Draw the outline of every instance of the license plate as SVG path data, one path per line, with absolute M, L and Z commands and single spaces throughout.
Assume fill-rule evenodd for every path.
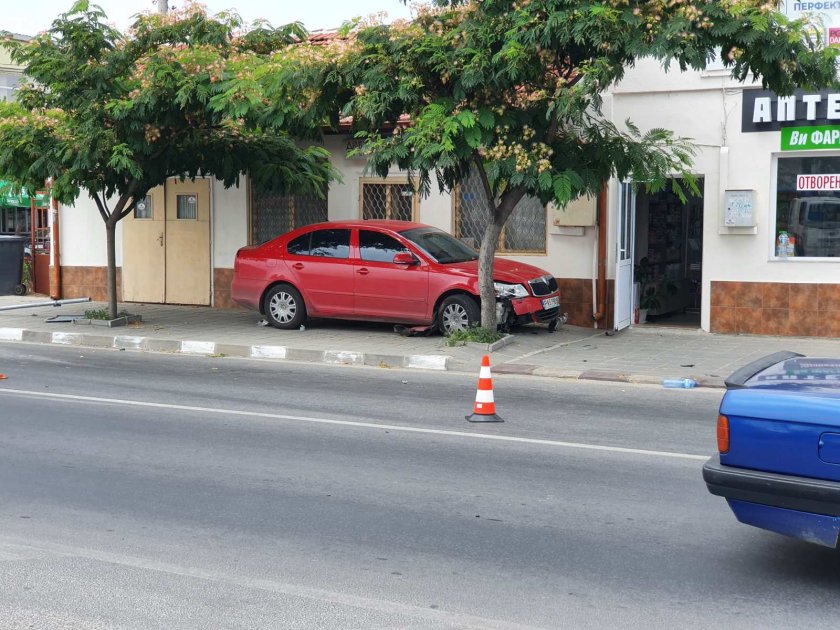
M 549 309 L 559 307 L 560 303 L 559 296 L 547 298 L 542 300 L 542 309 Z

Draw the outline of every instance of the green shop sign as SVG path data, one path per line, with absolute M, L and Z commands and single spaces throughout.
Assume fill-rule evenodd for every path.
M 781 147 L 782 151 L 840 149 L 840 126 L 836 125 L 820 126 L 784 127 L 781 130 Z
M 26 189 L 17 188 L 9 182 L 0 180 L 0 207 L 31 207 L 31 197 Z M 45 207 L 49 205 L 49 196 L 43 193 L 39 193 L 35 195 L 36 206 L 41 207 Z

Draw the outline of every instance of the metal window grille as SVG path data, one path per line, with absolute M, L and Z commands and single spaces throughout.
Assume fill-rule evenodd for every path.
M 312 195 L 284 195 L 263 191 L 253 186 L 251 209 L 252 243 L 260 243 L 297 228 L 315 223 L 328 221 L 328 205 L 326 197 L 322 198 Z
M 546 232 L 547 210 L 536 197 L 525 197 L 517 204 L 502 231 L 496 251 L 507 253 L 546 253 Z M 476 249 L 480 247 L 484 229 L 489 216 L 483 187 L 478 173 L 473 169 L 468 176 L 458 187 L 455 197 L 455 226 L 456 236 L 467 244 Z
M 362 181 L 360 194 L 361 198 L 360 202 L 362 218 L 366 220 L 375 219 L 381 219 L 411 221 L 415 219 L 415 209 L 416 195 L 412 186 L 407 182 L 378 182 Z

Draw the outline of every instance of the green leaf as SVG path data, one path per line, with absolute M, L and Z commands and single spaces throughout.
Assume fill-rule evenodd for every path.
M 495 116 L 490 110 L 482 107 L 479 111 L 479 124 L 485 129 L 493 129 L 495 125 Z
M 553 188 L 555 200 L 558 205 L 565 205 L 571 200 L 571 180 L 565 173 L 561 173 L 554 178 L 553 183 Z
M 551 190 L 552 186 L 553 179 L 550 171 L 544 171 L 538 175 L 538 180 L 539 188 L 542 190 Z
M 476 115 L 471 111 L 465 110 L 457 113 L 457 119 L 461 125 L 465 128 L 469 129 L 474 127 L 476 123 Z
M 77 0 L 70 9 L 69 14 L 75 14 L 87 12 L 89 9 L 90 4 L 89 0 Z
M 482 135 L 481 130 L 477 127 L 473 127 L 466 130 L 464 136 L 467 143 L 469 147 L 473 149 L 477 149 L 481 145 Z

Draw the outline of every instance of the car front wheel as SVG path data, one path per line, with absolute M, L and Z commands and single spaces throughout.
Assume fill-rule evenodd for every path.
M 266 318 L 271 325 L 280 329 L 296 329 L 306 320 L 306 311 L 304 302 L 300 293 L 293 287 L 289 285 L 279 285 L 272 288 L 266 295 L 264 302 L 264 310 Z
M 478 325 L 480 321 L 480 310 L 478 305 L 475 300 L 468 296 L 462 295 L 452 295 L 446 298 L 441 304 L 438 317 L 440 334 L 448 336 L 455 332 L 466 330 Z

